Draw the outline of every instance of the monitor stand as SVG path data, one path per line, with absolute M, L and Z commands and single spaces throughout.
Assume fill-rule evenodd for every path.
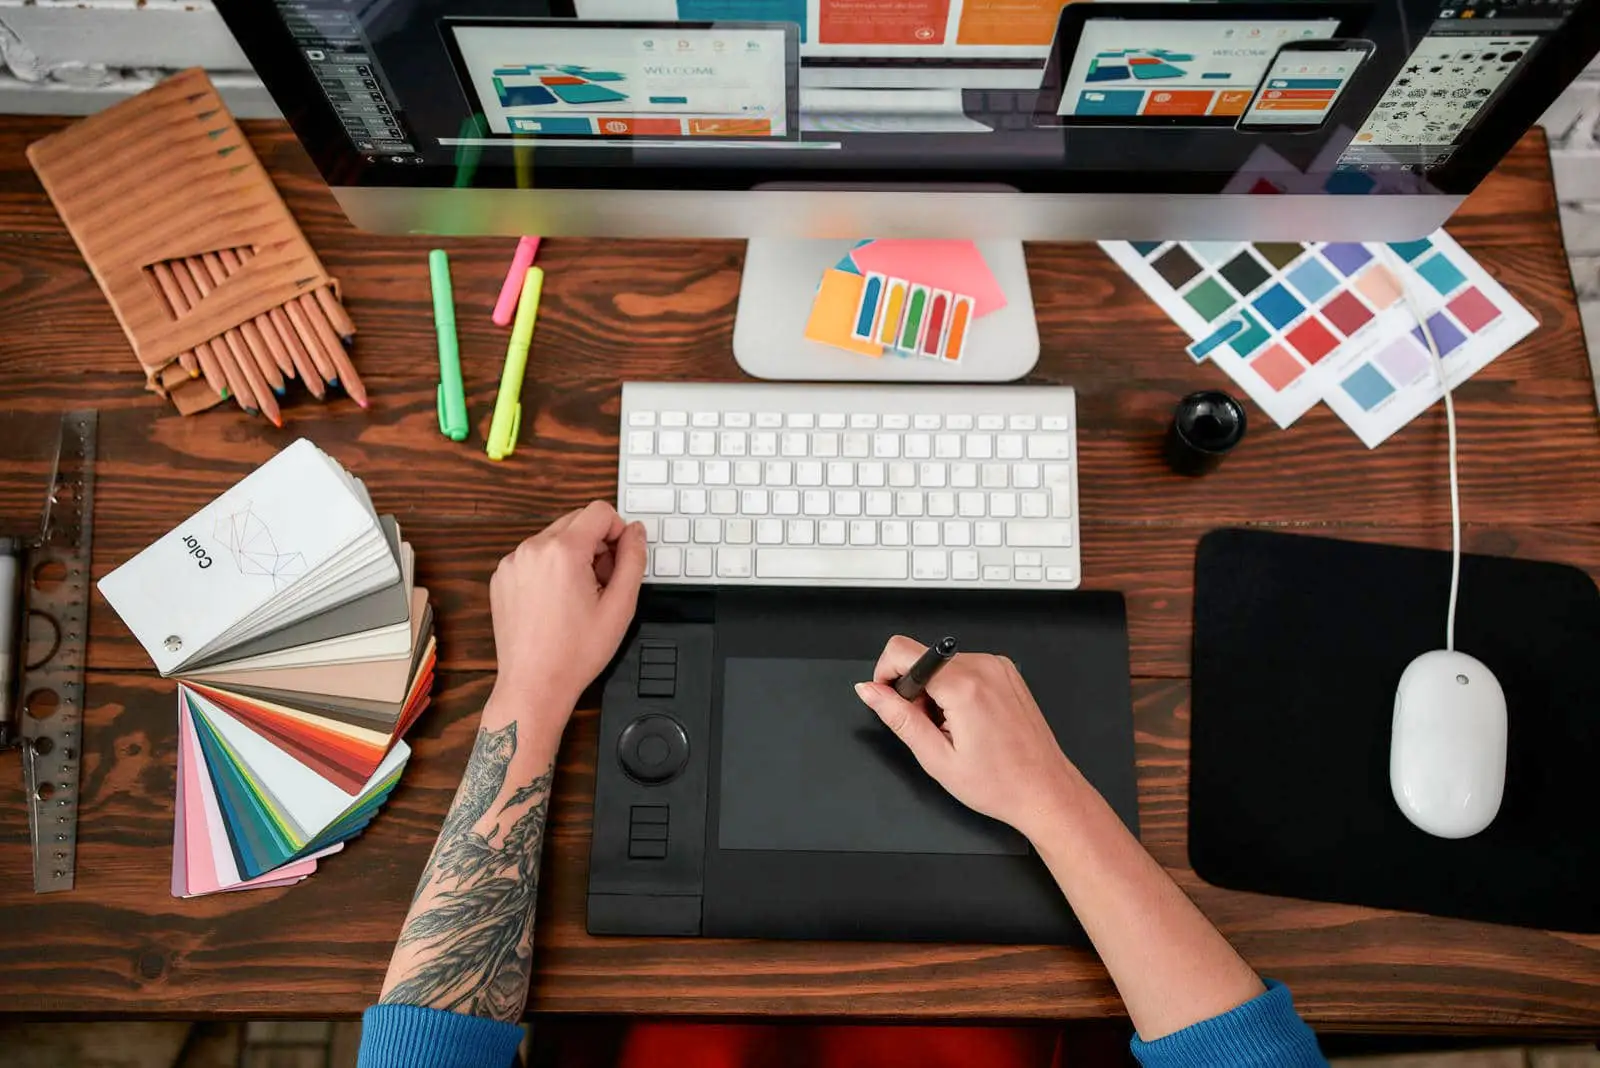
M 851 240 L 805 240 L 753 239 L 748 242 L 733 338 L 733 351 L 739 365 L 748 375 L 763 379 L 812 381 L 937 382 L 998 382 L 1019 379 L 1033 368 L 1041 350 L 1022 242 L 1018 241 L 979 241 L 978 246 L 1007 299 L 1005 307 L 976 319 L 964 358 L 959 363 L 892 354 L 874 358 L 806 340 L 803 334 L 822 273 L 836 264 L 858 243 Z

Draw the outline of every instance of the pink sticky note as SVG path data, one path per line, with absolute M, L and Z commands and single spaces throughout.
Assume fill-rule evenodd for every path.
M 877 240 L 853 250 L 851 256 L 862 271 L 903 278 L 935 289 L 967 294 L 974 298 L 976 316 L 983 316 L 1004 307 L 1008 301 L 981 253 L 973 242 L 956 240 L 909 240 L 887 239 Z

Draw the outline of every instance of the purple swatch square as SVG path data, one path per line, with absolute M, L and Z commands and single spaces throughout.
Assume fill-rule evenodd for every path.
M 1335 266 L 1345 278 L 1351 276 L 1371 259 L 1371 255 L 1362 245 L 1353 243 L 1329 244 L 1321 249 L 1322 256 Z
M 1466 340 L 1465 336 L 1457 326 L 1442 313 L 1436 313 L 1428 319 L 1428 325 L 1439 351 L 1441 357 L 1447 356 Z M 1421 327 L 1412 329 L 1412 334 L 1426 351 L 1427 341 L 1422 332 Z
M 1414 337 L 1404 336 L 1396 339 L 1378 353 L 1375 359 L 1394 381 L 1402 385 L 1408 385 L 1420 378 L 1428 371 L 1431 360 L 1430 355 L 1422 348 Z

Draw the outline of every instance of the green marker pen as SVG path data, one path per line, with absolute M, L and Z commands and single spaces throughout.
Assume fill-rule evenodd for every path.
M 440 382 L 437 392 L 437 408 L 440 432 L 455 441 L 465 440 L 469 432 L 453 302 L 453 293 L 447 254 L 443 249 L 433 249 L 428 256 L 440 368 Z

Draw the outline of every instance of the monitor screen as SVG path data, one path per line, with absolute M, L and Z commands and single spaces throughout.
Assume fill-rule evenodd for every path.
M 219 0 L 219 7 L 330 185 L 373 187 L 736 190 L 802 184 L 984 183 L 1027 193 L 1148 194 L 1278 193 L 1428 195 L 1469 193 L 1600 47 L 1600 0 L 1231 0 L 1221 3 L 1000 0 L 271 0 Z

